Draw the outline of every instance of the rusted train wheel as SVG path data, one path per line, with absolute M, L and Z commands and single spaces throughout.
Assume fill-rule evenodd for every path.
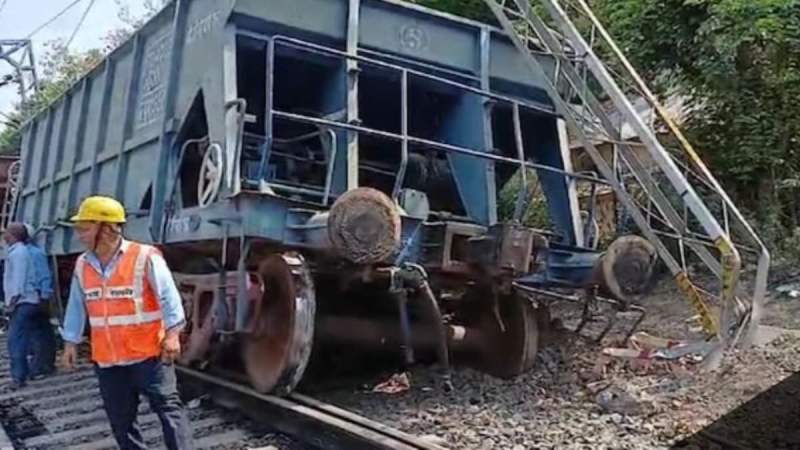
M 246 373 L 255 389 L 260 392 L 271 392 L 278 395 L 287 394 L 297 385 L 302 377 L 310 357 L 314 330 L 314 319 L 316 308 L 314 287 L 309 271 L 302 257 L 294 252 L 278 255 L 270 255 L 259 264 L 258 273 L 262 279 L 264 290 L 261 304 L 255 311 L 253 332 L 244 336 L 241 349 L 241 353 Z
M 537 315 L 537 311 L 527 299 L 513 295 L 499 297 L 499 305 L 500 317 L 503 323 L 501 327 L 497 320 L 490 317 L 485 317 L 486 322 L 491 320 L 491 324 L 485 324 L 484 329 L 487 334 L 491 351 L 486 355 L 491 368 L 487 367 L 487 372 L 498 377 L 509 378 L 519 375 L 531 369 L 534 364 L 539 345 L 539 323 Z
M 546 320 L 546 313 L 535 308 L 527 299 L 513 295 L 503 295 L 498 298 L 498 307 L 496 313 L 490 309 L 485 309 L 475 323 L 469 327 L 477 332 L 474 338 L 478 340 L 470 345 L 472 349 L 471 365 L 481 371 L 500 378 L 512 378 L 530 370 L 534 365 L 540 342 L 540 329 Z

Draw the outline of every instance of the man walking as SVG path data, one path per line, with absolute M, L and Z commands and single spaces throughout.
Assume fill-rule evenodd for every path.
M 6 312 L 10 315 L 10 320 L 8 334 L 8 349 L 10 357 L 12 382 L 15 388 L 23 387 L 31 374 L 27 356 L 33 352 L 33 360 L 38 361 L 42 359 L 39 353 L 42 348 L 37 342 L 41 336 L 39 325 L 41 298 L 37 290 L 37 276 L 33 266 L 31 255 L 26 243 L 28 239 L 27 229 L 20 223 L 10 223 L 7 228 L 4 237 L 7 247 L 7 253 L 4 267 L 3 280 Z
M 136 422 L 140 394 L 145 396 L 161 422 L 167 449 L 193 449 L 192 435 L 186 411 L 178 395 L 173 363 L 180 353 L 179 333 L 186 322 L 180 296 L 164 259 L 154 247 L 126 240 L 121 237 L 121 227 L 125 220 L 125 208 L 117 201 L 108 197 L 88 197 L 80 206 L 78 214 L 72 218 L 79 240 L 88 249 L 76 262 L 65 319 L 63 336 L 65 343 L 63 363 L 66 368 L 74 367 L 77 357 L 77 344 L 81 341 L 85 325 L 85 315 L 89 318 L 92 361 L 95 365 L 105 409 L 118 445 L 122 450 L 147 448 Z
M 31 345 L 33 357 L 32 364 L 32 379 L 42 378 L 55 372 L 55 366 L 56 340 L 50 320 L 49 306 L 54 295 L 53 277 L 47 257 L 43 250 L 33 242 L 34 234 L 32 228 L 26 224 L 27 239 L 26 244 L 30 256 L 28 270 L 32 273 L 35 280 L 34 287 L 40 299 L 40 306 L 39 311 L 35 318 L 35 337 Z

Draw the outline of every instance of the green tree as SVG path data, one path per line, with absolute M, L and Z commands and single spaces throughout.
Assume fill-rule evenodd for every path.
M 525 194 L 526 198 L 520 218 L 521 223 L 540 229 L 548 229 L 552 227 L 547 202 L 538 179 L 538 173 L 532 169 L 526 169 L 527 184 Z M 513 219 L 518 198 L 521 192 L 522 182 L 521 171 L 517 171 L 503 187 L 498 195 L 498 216 L 500 221 L 509 221 Z
M 800 96 L 800 0 L 590 0 L 592 7 L 633 62 L 660 94 L 676 93 L 688 101 L 688 115 L 684 119 L 684 126 L 690 139 L 739 204 L 754 211 L 762 225 L 775 230 L 800 227 L 800 105 L 797 101 Z M 419 4 L 482 20 L 492 20 L 482 1 L 416 0 Z
M 105 50 L 108 52 L 112 51 L 121 45 L 131 37 L 135 31 L 142 27 L 148 20 L 169 3 L 169 0 L 144 0 L 142 5 L 145 11 L 143 15 L 139 16 L 132 14 L 128 4 L 119 0 L 113 0 L 117 5 L 118 10 L 117 15 L 124 26 L 109 31 L 104 38 L 105 42 Z
M 797 101 L 800 96 L 800 0 L 595 0 L 594 5 L 614 36 L 639 68 L 663 93 L 676 90 L 688 99 L 691 107 L 685 124 L 690 138 L 738 201 L 756 211 L 763 225 L 796 227 L 800 225 L 798 195 L 800 172 L 800 105 Z

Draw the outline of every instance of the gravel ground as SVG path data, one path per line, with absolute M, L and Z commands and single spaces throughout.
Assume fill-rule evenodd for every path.
M 0 411 L 0 424 L 17 448 L 45 449 L 64 448 L 84 448 L 90 445 L 100 446 L 112 437 L 105 414 L 95 414 L 97 406 L 91 400 L 100 398 L 93 372 L 87 362 L 88 356 L 82 348 L 82 365 L 75 371 L 60 373 L 42 380 L 29 382 L 26 388 L 14 390 L 10 387 L 7 352 L 0 352 Z M 270 450 L 300 450 L 309 448 L 288 436 L 274 432 L 266 425 L 249 420 L 237 412 L 223 409 L 202 398 L 192 399 L 190 394 L 187 405 L 197 447 L 210 450 L 247 449 Z M 144 416 L 140 414 L 140 423 L 143 436 L 151 448 L 161 448 L 161 427 L 151 414 Z M 6 338 L 0 331 L 0 346 L 6 346 Z M 69 401 L 73 403 L 68 411 L 64 410 Z M 59 385 L 62 389 L 52 388 Z
M 624 331 L 617 329 L 601 345 L 567 331 L 560 332 L 555 343 L 540 351 L 535 370 L 511 380 L 501 380 L 466 369 L 458 369 L 453 375 L 454 392 L 447 393 L 436 388 L 435 371 L 423 367 L 409 372 L 411 389 L 394 395 L 372 393 L 369 389 L 348 389 L 322 394 L 322 398 L 366 416 L 438 442 L 455 449 L 508 449 L 557 448 L 561 449 L 606 448 L 620 449 L 665 448 L 690 435 L 800 369 L 800 339 L 787 335 L 761 348 L 729 353 L 717 371 L 703 374 L 692 361 L 637 363 L 602 356 L 603 346 L 618 345 Z M 662 283 L 647 300 L 649 315 L 640 329 L 662 337 L 683 338 L 697 336 L 697 321 L 687 320 L 693 314 L 670 283 Z M 769 304 L 767 323 L 786 326 L 780 318 L 800 309 L 800 299 L 775 298 Z M 564 314 L 564 323 L 569 328 L 576 316 Z M 596 331 L 600 325 L 596 323 L 585 332 Z M 371 386 L 383 380 L 371 380 Z

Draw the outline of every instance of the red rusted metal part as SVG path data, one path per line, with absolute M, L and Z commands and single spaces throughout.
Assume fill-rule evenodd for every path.
M 187 312 L 187 327 L 182 337 L 182 353 L 179 359 L 179 364 L 188 365 L 200 361 L 204 361 L 210 348 L 211 340 L 214 334 L 213 317 L 210 313 L 201 314 L 201 309 L 206 309 L 201 306 L 202 296 L 198 290 L 192 289 L 188 291 L 181 290 L 181 294 L 184 302 L 184 307 Z
M 248 333 L 257 334 L 261 332 L 258 328 L 258 317 L 260 317 L 263 303 L 263 299 L 265 291 L 264 285 L 264 281 L 259 273 L 248 273 L 246 280 L 246 296 L 248 303 L 248 319 L 242 331 Z
M 245 284 L 250 317 L 241 336 L 241 355 L 245 371 L 255 389 L 260 392 L 289 393 L 301 378 L 310 356 L 316 306 L 313 285 L 309 272 L 302 257 L 297 253 L 273 254 L 264 259 L 255 273 L 248 273 Z M 215 316 L 212 309 L 213 299 L 219 283 L 219 274 L 174 274 L 183 298 L 189 324 L 183 338 L 184 350 L 179 362 L 185 365 L 209 360 L 213 337 L 219 331 L 233 331 L 233 321 L 236 316 L 236 303 L 237 272 L 230 272 L 226 274 L 225 287 L 226 318 Z
M 401 332 L 397 321 L 378 320 L 346 316 L 324 316 L 319 318 L 317 326 L 318 337 L 322 342 L 343 345 L 352 345 L 367 349 L 378 350 L 384 349 L 388 351 L 398 350 L 403 343 Z M 411 343 L 414 348 L 433 348 L 433 333 L 416 323 L 411 330 Z
M 545 311 L 536 308 L 524 298 L 513 296 L 504 296 L 499 299 L 499 321 L 491 311 L 481 315 L 478 321 L 469 325 L 453 324 L 447 326 L 448 349 L 456 359 L 488 374 L 503 378 L 511 378 L 527 371 L 533 367 L 540 340 L 540 334 L 548 316 Z M 399 324 L 394 321 L 338 316 L 326 316 L 318 320 L 318 338 L 322 341 L 343 346 L 354 346 L 358 348 L 385 351 L 400 351 L 403 340 Z M 439 342 L 439 337 L 434 327 L 422 322 L 412 322 L 411 327 L 411 344 L 415 350 L 436 350 Z
M 211 304 L 218 281 L 218 274 L 189 274 L 175 273 L 174 277 L 182 297 L 187 317 L 187 326 L 182 337 L 183 348 L 179 363 L 187 365 L 205 360 L 210 349 L 210 343 L 215 331 L 214 327 Z M 233 295 L 231 291 L 226 295 Z
M 366 349 L 388 351 L 398 351 L 403 343 L 402 333 L 398 323 L 387 319 L 379 320 L 348 316 L 325 316 L 318 320 L 317 331 L 319 340 L 328 343 L 335 343 L 339 345 L 351 345 Z M 417 350 L 436 350 L 439 340 L 437 333 L 430 325 L 425 323 L 416 322 L 411 325 L 411 345 Z M 469 334 L 470 338 L 480 334 L 480 330 L 455 326 L 447 326 L 449 346 L 457 345 L 459 351 L 480 350 L 475 339 L 465 340 L 464 335 Z M 456 335 L 460 337 L 457 342 L 452 338 Z
M 511 378 L 527 371 L 532 368 L 538 351 L 540 330 L 540 313 L 531 302 L 522 297 L 514 295 L 500 295 L 497 299 L 497 312 L 493 314 L 483 314 L 475 327 L 480 330 L 480 353 L 473 360 L 473 364 L 476 368 L 496 377 L 505 378 Z
M 467 223 L 449 222 L 443 222 L 434 224 L 426 224 L 426 247 L 422 256 L 424 266 L 429 269 L 455 275 L 470 275 L 474 273 L 471 263 L 470 239 L 484 236 L 486 232 L 486 227 Z
M 296 386 L 304 372 L 310 356 L 314 330 L 314 319 L 316 308 L 314 287 L 309 271 L 302 257 L 296 253 L 268 255 L 259 265 L 258 275 L 263 283 L 263 295 L 258 307 L 254 309 L 253 333 L 242 334 L 241 354 L 245 370 L 254 388 L 260 392 L 272 392 L 278 394 L 287 394 Z
M 188 326 L 183 337 L 183 351 L 179 362 L 185 365 L 206 360 L 214 334 L 218 330 L 230 329 L 232 325 L 231 320 L 235 317 L 236 299 L 236 284 L 238 273 L 229 271 L 226 275 L 225 301 L 227 310 L 230 311 L 228 323 L 219 323 L 220 318 L 215 318 L 212 313 L 212 303 L 219 281 L 219 274 L 184 274 L 176 273 L 174 276 L 182 296 L 187 317 Z M 258 275 L 250 272 L 247 279 L 247 295 L 250 302 L 250 311 L 258 311 L 263 293 L 263 286 Z M 248 326 L 253 327 L 252 322 Z

